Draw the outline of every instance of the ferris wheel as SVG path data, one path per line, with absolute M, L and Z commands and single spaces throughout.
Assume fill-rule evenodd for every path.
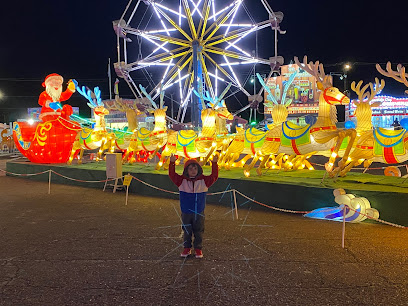
M 125 80 L 136 97 L 143 97 L 133 79 L 137 73 L 142 74 L 149 83 L 151 90 L 150 94 L 154 99 L 159 96 L 161 90 L 171 91 L 175 95 L 179 105 L 177 119 L 168 118 L 176 122 L 184 122 L 187 108 L 191 106 L 191 123 L 196 126 L 200 125 L 201 104 L 197 95 L 193 94 L 193 89 L 205 91 L 214 99 L 231 82 L 233 94 L 241 90 L 248 98 L 247 103 L 238 113 L 262 101 L 261 95 L 263 89 L 258 93 L 250 93 L 243 87 L 257 64 L 275 67 L 283 63 L 283 59 L 277 56 L 277 35 L 286 33 L 279 28 L 283 18 L 282 12 L 274 12 L 266 0 L 249 1 L 239 0 L 228 1 L 204 0 L 172 0 L 160 1 L 146 0 L 142 1 L 130 0 L 120 19 L 112 22 L 117 36 L 117 61 L 114 65 L 116 74 Z M 270 29 L 270 43 L 274 42 L 275 54 L 265 59 L 258 56 L 256 33 L 263 29 Z M 264 14 L 259 14 L 259 8 L 255 18 L 250 11 L 250 6 L 244 2 L 256 2 L 261 8 Z M 152 71 L 157 76 L 152 79 Z M 273 74 L 271 68 L 269 77 Z M 241 72 L 246 69 L 246 74 Z

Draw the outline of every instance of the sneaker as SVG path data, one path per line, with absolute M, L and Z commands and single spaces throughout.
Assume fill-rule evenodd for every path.
M 196 253 L 195 257 L 198 258 L 203 258 L 203 253 L 201 249 L 195 249 L 195 255 Z
M 187 256 L 191 255 L 191 248 L 184 248 L 183 252 L 179 255 L 182 257 L 189 257 Z

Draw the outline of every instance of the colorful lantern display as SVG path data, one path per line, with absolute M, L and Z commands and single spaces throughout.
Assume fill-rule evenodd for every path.
M 282 163 L 282 159 L 287 155 L 288 165 L 297 169 L 305 168 L 308 164 L 306 159 L 312 155 L 317 153 L 322 155 L 329 156 L 329 160 L 325 165 L 327 172 L 333 172 L 334 167 L 334 163 L 345 138 L 349 137 L 350 141 L 346 143 L 343 160 L 347 160 L 356 136 L 356 131 L 353 129 L 336 129 L 337 118 L 335 105 L 348 104 L 350 99 L 333 86 L 331 77 L 325 74 L 323 65 L 318 62 L 308 62 L 306 55 L 303 62 L 301 64 L 296 56 L 295 61 L 298 66 L 317 79 L 317 85 L 320 91 L 319 104 L 319 111 L 317 120 L 313 122 L 309 122 L 307 126 L 299 126 L 287 121 L 281 122 L 268 130 L 264 132 L 251 128 L 237 135 L 226 154 L 227 161 L 223 160 L 220 162 L 235 164 L 235 159 L 239 156 L 230 151 L 235 146 L 247 147 L 247 159 L 253 158 L 253 162 L 243 171 L 246 176 L 250 176 L 250 170 L 258 159 L 260 160 L 263 167 L 272 156 L 271 166 Z M 276 108 L 283 110 L 282 106 L 286 103 L 285 95 L 281 97 L 279 92 L 279 99 L 283 100 L 280 108 Z M 286 113 L 285 110 L 278 118 L 283 118 Z M 245 164 L 246 160 L 242 159 L 241 165 Z M 344 164 L 342 159 L 339 163 Z
M 253 127 L 251 127 L 244 131 L 239 131 L 226 152 L 221 152 L 220 166 L 224 166 L 227 168 L 238 166 L 243 166 L 247 160 L 253 157 L 252 161 L 245 171 L 245 175 L 249 176 L 250 171 L 255 165 L 258 160 L 261 160 L 259 167 L 257 169 L 259 175 L 261 170 L 265 165 L 271 154 L 276 152 L 277 144 L 270 142 L 266 136 L 267 132 L 260 131 Z M 265 106 L 269 108 L 273 119 L 273 123 L 267 126 L 269 130 L 274 128 L 286 121 L 288 114 L 288 107 L 292 101 L 286 99 L 287 92 L 297 73 L 293 73 L 283 89 L 282 94 L 279 92 L 272 93 L 258 73 L 257 76 L 260 83 L 264 88 L 268 94 Z M 236 161 L 242 153 L 247 154 L 241 161 L 237 162 Z M 260 154 L 256 154 L 256 151 L 265 152 Z
M 233 116 L 228 111 L 225 104 L 222 99 L 230 87 L 228 86 L 221 95 L 220 97 L 210 98 L 208 92 L 205 97 L 200 89 L 201 94 L 196 92 L 196 94 L 200 97 L 202 108 L 201 114 L 202 128 L 201 132 L 198 133 L 193 130 L 169 131 L 166 148 L 163 150 L 161 158 L 155 169 L 159 169 L 164 165 L 166 169 L 170 160 L 165 161 L 166 158 L 172 154 L 178 155 L 181 158 L 189 159 L 194 158 L 203 158 L 206 160 L 201 163 L 205 163 L 211 156 L 219 146 L 219 140 L 223 138 L 221 145 L 228 145 L 229 141 L 222 135 L 218 139 L 216 132 L 223 129 L 223 127 L 217 126 L 217 118 L 222 119 L 218 123 L 226 125 L 226 119 L 232 120 Z M 205 101 L 209 102 L 208 107 L 205 102 Z
M 72 107 L 66 104 L 62 107 L 60 102 L 69 99 L 75 90 L 75 80 L 70 80 L 66 91 L 62 92 L 62 86 L 63 78 L 59 75 L 54 73 L 47 76 L 43 84 L 46 89 L 39 97 L 39 104 L 43 106 L 40 117 L 44 122 L 31 122 L 23 121 L 15 122 L 13 126 L 13 136 L 15 144 L 19 151 L 32 162 L 39 163 L 63 163 L 67 162 L 70 154 L 71 148 L 77 134 L 81 129 L 80 125 L 74 122 L 69 119 L 72 114 Z
M 155 121 L 154 129 L 151 131 L 145 128 L 135 129 L 133 132 L 129 145 L 123 158 L 123 161 L 126 162 L 131 154 L 139 156 L 137 153 L 144 151 L 142 155 L 147 156 L 142 160 L 147 161 L 147 157 L 151 158 L 155 156 L 159 149 L 166 145 L 168 137 L 166 123 L 166 116 L 167 106 L 164 106 L 164 96 L 165 92 L 160 87 L 160 101 L 159 108 L 157 105 L 142 85 L 139 85 L 140 89 L 153 106 L 148 111 L 154 115 Z M 130 158 L 128 162 L 133 163 L 136 158 Z
M 333 191 L 335 198 L 335 202 L 340 205 L 336 207 L 327 207 L 314 210 L 307 214 L 305 214 L 305 217 L 328 220 L 337 221 L 343 221 L 344 217 L 346 222 L 352 222 L 354 223 L 364 221 L 367 217 L 367 216 L 375 219 L 379 219 L 379 213 L 377 209 L 371 208 L 370 203 L 366 198 L 362 197 L 357 197 L 352 194 L 346 194 L 345 189 L 337 189 Z
M 109 114 L 109 112 L 104 106 L 101 99 L 101 92 L 99 87 L 95 87 L 93 92 L 87 87 L 83 86 L 82 89 L 78 87 L 78 92 L 89 101 L 87 105 L 93 110 L 95 119 L 95 125 L 92 129 L 86 127 L 81 129 L 76 136 L 75 141 L 72 146 L 71 153 L 69 157 L 68 164 L 71 164 L 74 157 L 80 150 L 80 155 L 78 163 L 81 164 L 84 150 L 91 150 L 99 148 L 99 150 L 96 159 L 97 161 L 101 159 L 102 155 L 105 150 L 114 151 L 115 137 L 115 133 L 108 133 L 106 129 L 105 115 Z
M 8 135 L 9 133 L 9 129 L 6 128 L 1 130 L 1 126 L 2 124 L 0 122 L 0 151 L 7 151 L 11 150 L 12 146 L 13 138 L 12 140 L 12 135 Z
M 65 119 L 69 119 L 69 116 L 73 114 L 71 105 L 66 105 L 62 106 L 61 102 L 68 100 L 72 95 L 75 91 L 76 81 L 71 79 L 68 83 L 68 89 L 62 92 L 63 77 L 55 73 L 52 73 L 47 76 L 42 84 L 45 89 L 40 95 L 38 103 L 42 106 L 41 113 L 39 117 L 43 122 L 53 120 L 62 115 Z
M 22 154 L 32 162 L 37 163 L 63 163 L 67 162 L 70 155 L 72 145 L 78 132 L 82 129 L 79 124 L 65 119 L 59 116 L 57 119 L 44 122 L 38 122 L 31 124 L 28 122 L 15 122 L 13 126 L 13 136 L 16 146 Z
M 365 131 L 361 131 L 356 142 L 355 147 L 346 162 L 333 172 L 332 175 L 336 175 L 345 176 L 352 168 L 361 164 L 364 162 L 367 168 L 373 162 L 378 162 L 386 164 L 394 164 L 401 163 L 408 160 L 408 119 L 401 120 L 401 125 L 402 129 L 398 130 L 390 130 L 378 127 L 372 129 L 371 119 L 370 115 L 365 117 L 364 121 L 369 129 Z M 397 71 L 393 71 L 389 61 L 386 66 L 386 71 L 382 69 L 377 63 L 376 69 L 383 75 L 392 78 L 408 86 L 408 81 L 405 72 L 405 68 L 401 65 L 397 65 Z M 368 109 L 371 116 L 371 106 L 368 101 L 373 98 L 373 95 L 363 94 L 366 87 L 362 90 L 354 86 L 359 94 L 360 104 L 365 98 L 369 98 L 366 103 L 366 114 Z M 356 112 L 357 122 L 357 130 L 359 127 L 359 117 L 363 114 Z M 370 87 L 372 92 L 374 92 L 374 88 L 371 83 Z M 378 88 L 378 80 L 377 85 Z

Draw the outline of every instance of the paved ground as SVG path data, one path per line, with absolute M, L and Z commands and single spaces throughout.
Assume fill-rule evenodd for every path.
M 178 258 L 181 247 L 179 210 L 177 201 L 132 195 L 126 207 L 124 193 L 113 194 L 99 190 L 52 184 L 51 195 L 47 194 L 49 184 L 10 177 L 0 177 L 0 305 L 184 305 L 194 303 L 198 305 L 406 305 L 408 296 L 408 231 L 376 224 L 347 224 L 346 250 L 341 248 L 341 223 L 312 220 L 301 216 L 260 211 L 240 199 L 239 220 L 233 221 L 229 208 L 208 204 L 204 247 L 204 259 L 189 258 L 185 260 Z

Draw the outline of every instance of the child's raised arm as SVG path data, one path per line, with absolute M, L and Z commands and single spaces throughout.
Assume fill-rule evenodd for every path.
M 183 180 L 183 176 L 180 175 L 176 173 L 175 168 L 175 163 L 176 159 L 174 155 L 171 155 L 170 159 L 169 170 L 169 176 L 170 178 L 177 187 L 179 187 L 181 184 Z
M 215 155 L 212 161 L 212 171 L 211 175 L 207 176 L 204 176 L 204 180 L 206 185 L 208 188 L 214 184 L 217 181 L 218 177 L 218 163 L 217 165 L 218 159 L 218 155 Z

